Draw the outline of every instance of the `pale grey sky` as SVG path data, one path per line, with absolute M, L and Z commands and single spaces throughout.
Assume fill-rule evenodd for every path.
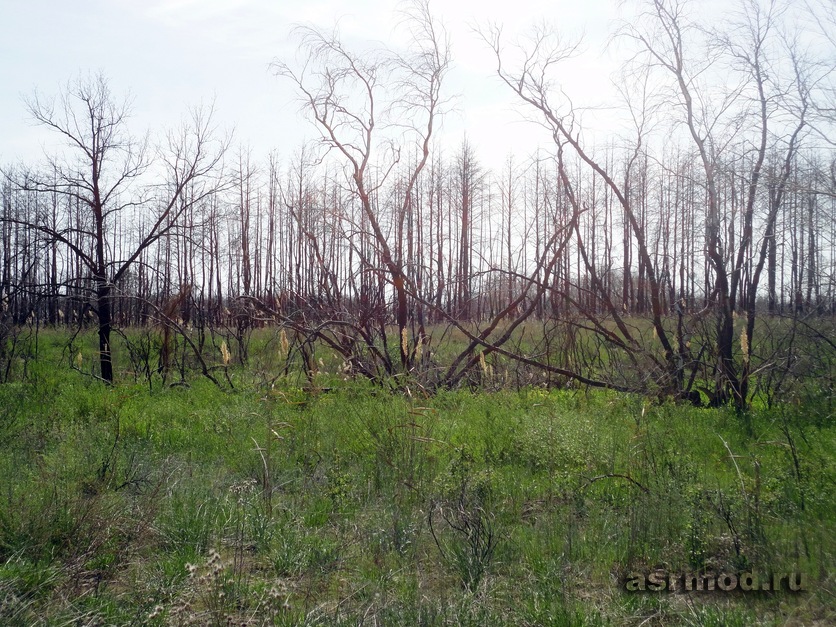
M 215 100 L 218 123 L 235 129 L 236 142 L 251 145 L 256 157 L 274 148 L 287 156 L 307 137 L 316 137 L 315 130 L 301 122 L 291 85 L 273 76 L 267 67 L 273 58 L 292 59 L 295 51 L 289 33 L 293 23 L 310 23 L 330 29 L 338 19 L 341 33 L 352 40 L 374 40 L 396 46 L 397 0 L 356 0 L 350 3 L 320 0 L 0 0 L 0 164 L 39 157 L 45 134 L 32 126 L 21 98 L 37 88 L 43 95 L 54 95 L 61 86 L 81 72 L 104 70 L 116 95 L 130 92 L 134 99 L 132 126 L 137 132 L 176 124 L 190 106 Z M 465 131 L 481 153 L 496 155 L 499 163 L 510 149 L 531 150 L 538 140 L 548 143 L 541 131 L 521 122 L 511 107 L 513 99 L 494 77 L 491 53 L 472 31 L 472 26 L 492 20 L 503 24 L 509 36 L 541 18 L 555 21 L 564 31 L 575 36 L 586 30 L 585 80 L 605 85 L 613 68 L 599 46 L 618 11 L 613 0 L 516 0 L 458 0 L 431 4 L 450 32 L 455 65 L 447 84 L 447 94 L 459 94 L 455 111 L 446 117 L 443 132 L 455 145 Z
M 116 96 L 131 93 L 134 104 L 131 128 L 137 133 L 174 126 L 190 106 L 215 101 L 217 121 L 223 128 L 235 128 L 235 143 L 251 146 L 257 159 L 274 148 L 287 157 L 306 139 L 319 136 L 300 116 L 291 83 L 271 75 L 268 64 L 276 58 L 292 61 L 295 51 L 290 32 L 293 23 L 308 23 L 330 29 L 338 20 L 341 34 L 349 41 L 378 41 L 396 47 L 398 0 L 354 0 L 350 3 L 325 0 L 0 0 L 0 166 L 20 160 L 37 160 L 49 136 L 31 124 L 21 98 L 37 88 L 43 95 L 52 95 L 80 72 L 104 71 Z M 606 102 L 610 95 L 610 77 L 619 68 L 604 45 L 620 14 L 621 3 L 614 0 L 437 0 L 430 4 L 450 33 L 454 63 L 446 87 L 448 95 L 458 95 L 456 109 L 444 119 L 443 142 L 456 146 L 465 132 L 489 167 L 498 167 L 511 150 L 524 155 L 550 140 L 545 131 L 522 121 L 511 93 L 495 78 L 492 54 L 473 31 L 474 25 L 499 22 L 510 39 L 538 20 L 549 20 L 570 38 L 584 33 L 583 53 L 561 77 L 577 104 Z

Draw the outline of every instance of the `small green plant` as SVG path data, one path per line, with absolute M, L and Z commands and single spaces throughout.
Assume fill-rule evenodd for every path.
M 390 476 L 394 479 L 394 488 L 397 494 L 407 492 L 417 497 L 421 496 L 434 475 L 436 456 L 432 453 L 438 445 L 444 443 L 436 438 L 437 411 L 432 408 L 415 406 L 403 413 L 398 409 L 391 409 L 362 412 L 359 417 L 362 427 L 363 436 L 368 439 L 375 454 L 375 481 L 378 487 L 387 482 Z
M 455 532 L 453 541 L 443 548 L 434 532 L 437 545 L 446 559 L 454 565 L 465 588 L 471 592 L 476 590 L 492 562 L 498 539 L 494 533 L 493 518 L 480 506 L 467 506 L 461 503 L 455 509 L 441 508 L 441 514 L 449 527 Z
M 692 494 L 690 501 L 690 516 L 686 524 L 685 533 L 685 546 L 689 565 L 697 570 L 705 566 L 708 550 L 708 537 L 711 519 L 710 512 L 710 505 L 705 494 L 702 489 L 695 489 Z
M 453 476 L 460 476 L 460 484 L 454 496 L 431 504 L 428 519 L 430 531 L 442 558 L 455 569 L 464 588 L 474 593 L 492 564 L 498 540 L 495 528 L 495 517 L 485 507 L 490 497 L 490 482 L 484 475 L 470 474 L 472 460 L 463 446 L 459 457 L 452 469 Z M 437 532 L 434 522 L 436 514 L 444 521 L 449 532 L 447 541 Z
M 166 495 L 165 504 L 158 515 L 156 526 L 166 550 L 180 553 L 191 557 L 204 553 L 210 545 L 216 533 L 221 510 L 220 504 L 217 498 L 193 485 L 186 485 L 182 487 L 177 486 Z
M 344 469 L 341 457 L 339 451 L 335 451 L 333 462 L 329 467 L 326 473 L 327 487 L 327 494 L 333 505 L 334 510 L 338 511 L 344 509 L 348 504 L 351 498 L 352 482 L 352 475 Z

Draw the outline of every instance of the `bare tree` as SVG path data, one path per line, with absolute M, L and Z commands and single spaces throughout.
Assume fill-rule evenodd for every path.
M 114 288 L 145 250 L 178 225 L 178 220 L 188 208 L 213 192 L 218 186 L 218 171 L 225 145 L 212 139 L 211 112 L 194 111 L 190 120 L 177 131 L 169 134 L 156 163 L 147 138 L 135 138 L 128 131 L 129 101 L 115 101 L 104 75 L 79 77 L 65 87 L 57 99 L 45 99 L 36 93 L 26 103 L 35 121 L 53 131 L 66 142 L 67 151 L 48 158 L 48 166 L 40 170 L 29 170 L 17 177 L 16 183 L 21 189 L 62 198 L 68 207 L 77 206 L 82 209 L 81 220 L 73 221 L 67 212 L 57 223 L 35 219 L 23 221 L 22 226 L 67 249 L 69 255 L 93 281 L 94 290 L 89 299 L 98 322 L 101 378 L 109 383 L 114 379 L 110 339 L 113 317 Z M 128 219 L 141 213 L 148 216 L 128 247 L 120 249 L 112 239 L 114 221 Z M 144 175 L 153 173 L 156 164 L 165 182 L 155 185 L 144 185 Z
M 398 253 L 402 243 L 393 243 L 387 235 L 374 198 L 400 159 L 401 147 L 396 144 L 397 135 L 401 135 L 409 149 L 417 149 L 419 156 L 412 167 L 395 216 L 397 234 L 403 232 L 402 224 L 410 213 L 416 183 L 429 157 L 430 144 L 443 103 L 441 88 L 449 65 L 449 52 L 445 33 L 432 16 L 427 0 L 419 0 L 405 12 L 405 20 L 411 34 L 410 48 L 405 56 L 387 51 L 356 53 L 345 46 L 336 32 L 328 34 L 310 27 L 300 27 L 296 30 L 304 58 L 299 70 L 282 61 L 276 61 L 273 66 L 277 74 L 292 80 L 301 96 L 303 108 L 312 116 L 328 149 L 336 150 L 344 164 L 379 256 L 395 294 L 395 319 L 398 327 L 401 362 L 404 369 L 408 368 L 410 352 L 405 338 L 409 316 L 408 285 L 413 279 L 407 275 L 405 261 Z
M 657 68 L 672 81 L 673 101 L 680 113 L 676 119 L 685 126 L 699 157 L 706 188 L 706 238 L 707 256 L 713 279 L 710 298 L 716 314 L 715 337 L 716 373 L 714 399 L 716 403 L 732 402 L 739 410 L 748 406 L 751 346 L 755 325 L 755 305 L 761 271 L 775 227 L 775 220 L 787 182 L 783 175 L 776 181 L 765 223 L 764 237 L 754 265 L 755 211 L 763 185 L 763 169 L 770 143 L 785 145 L 785 163 L 792 163 L 807 122 L 806 116 L 809 103 L 806 70 L 791 43 L 787 55 L 792 62 L 789 84 L 778 82 L 783 70 L 774 57 L 780 37 L 778 22 L 784 9 L 777 0 L 743 0 L 739 6 L 739 16 L 717 30 L 701 46 L 698 37 L 707 31 L 689 18 L 687 3 L 679 0 L 649 0 L 642 20 L 627 31 L 647 53 L 649 66 Z M 740 208 L 729 215 L 721 198 L 719 187 L 724 165 L 731 160 L 724 155 L 735 140 L 749 143 L 745 190 Z M 740 304 L 746 309 L 748 321 L 740 341 L 743 354 L 739 364 L 735 357 L 734 315 Z M 732 86 L 719 90 L 707 84 L 705 76 L 715 71 L 728 71 Z M 789 124 L 775 124 L 779 112 L 790 118 Z M 786 107 L 793 91 L 798 96 L 790 107 Z
M 636 134 L 625 164 L 621 181 L 582 142 L 577 113 L 570 100 L 553 82 L 553 72 L 557 66 L 574 55 L 578 45 L 565 42 L 544 28 L 537 28 L 528 42 L 520 47 L 520 62 L 512 67 L 507 62 L 507 52 L 503 46 L 501 29 L 495 27 L 481 34 L 493 52 L 497 63 L 497 75 L 537 116 L 538 121 L 549 130 L 558 149 L 558 170 L 563 190 L 573 207 L 575 216 L 582 214 L 582 201 L 575 193 L 565 165 L 564 150 L 570 150 L 595 177 L 601 180 L 621 208 L 624 221 L 636 243 L 639 260 L 647 279 L 651 321 L 663 353 L 661 360 L 642 348 L 641 339 L 624 318 L 622 310 L 611 300 L 602 276 L 595 269 L 594 259 L 589 255 L 577 219 L 572 222 L 576 230 L 580 264 L 588 272 L 589 284 L 588 289 L 602 298 L 606 311 L 615 324 L 615 332 L 606 327 L 580 297 L 576 305 L 592 322 L 591 329 L 601 337 L 630 354 L 644 352 L 653 372 L 649 373 L 665 391 L 678 397 L 683 391 L 685 358 L 678 354 L 664 323 L 663 283 L 653 262 L 646 226 L 635 206 L 631 187 L 644 154 L 642 145 L 646 140 L 651 109 L 647 97 L 647 76 L 642 76 L 639 103 L 628 103 Z

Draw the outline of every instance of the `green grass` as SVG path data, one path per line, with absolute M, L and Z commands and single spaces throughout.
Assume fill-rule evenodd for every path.
M 413 391 L 392 393 L 367 382 L 323 374 L 316 387 L 295 376 L 264 376 L 274 365 L 263 360 L 231 372 L 235 389 L 224 391 L 199 376 L 175 387 L 125 377 L 112 389 L 63 365 L 57 335 L 44 334 L 40 360 L 30 364 L 27 379 L 0 385 L 0 625 L 114 624 L 445 625 L 806 625 L 834 622 L 836 428 L 828 403 L 789 404 L 754 410 L 745 420 L 730 411 L 654 404 L 630 396 L 526 387 L 492 392 L 442 391 L 428 398 Z M 624 576 L 658 568 L 674 572 L 803 571 L 807 576 L 808 592 L 681 594 L 624 592 Z

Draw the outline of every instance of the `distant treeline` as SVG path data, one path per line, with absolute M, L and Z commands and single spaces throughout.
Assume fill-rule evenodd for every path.
M 591 172 L 579 172 L 573 180 L 575 199 L 582 209 L 573 225 L 571 204 L 553 156 L 541 154 L 519 161 L 510 158 L 500 173 L 483 169 L 471 144 L 465 141 L 453 156 L 435 155 L 416 182 L 406 215 L 399 215 L 407 171 L 396 170 L 373 195 L 373 207 L 396 259 L 413 282 L 430 322 L 441 321 L 443 312 L 462 320 L 483 320 L 494 316 L 530 288 L 531 276 L 547 281 L 551 288 L 538 296 L 534 315 L 544 317 L 578 310 L 604 314 L 612 302 L 626 315 L 650 312 L 649 276 L 658 277 L 664 311 L 694 313 L 711 305 L 716 279 L 706 251 L 705 182 L 694 153 L 670 150 L 661 163 L 643 153 L 628 182 L 644 237 L 650 244 L 650 267 L 636 251 L 637 241 L 613 194 Z M 284 167 L 271 157 L 260 163 L 241 149 L 226 173 L 227 185 L 188 207 L 167 232 L 144 250 L 115 285 L 114 322 L 122 326 L 143 325 L 187 288 L 189 293 L 178 305 L 177 315 L 187 323 L 196 318 L 219 323 L 232 314 L 237 297 L 252 296 L 289 315 L 325 305 L 333 299 L 354 310 L 392 312 L 394 293 L 373 234 L 338 168 L 310 165 L 306 152 Z M 2 189 L 2 269 L 0 287 L 4 305 L 16 323 L 75 324 L 93 318 L 91 301 L 97 281 L 73 250 L 94 254 L 89 209 L 75 197 L 15 188 L 7 178 Z M 763 283 L 758 287 L 757 302 L 765 312 L 836 313 L 836 192 L 832 177 L 834 152 L 809 150 L 795 156 L 768 246 Z M 722 163 L 717 175 L 724 253 L 728 261 L 736 254 L 747 190 L 747 153 L 743 145 L 739 154 Z M 112 217 L 107 240 L 115 266 L 132 253 L 158 210 L 153 201 Z M 767 157 L 752 227 L 762 233 L 780 172 L 782 154 Z M 573 232 L 547 276 L 536 268 L 554 234 L 571 224 Z M 624 170 L 624 152 L 612 147 L 604 153 L 609 170 Z M 743 313 L 751 283 L 739 281 L 735 310 Z M 755 240 L 745 254 L 744 277 L 753 274 Z M 51 232 L 65 232 L 69 242 L 56 241 Z

